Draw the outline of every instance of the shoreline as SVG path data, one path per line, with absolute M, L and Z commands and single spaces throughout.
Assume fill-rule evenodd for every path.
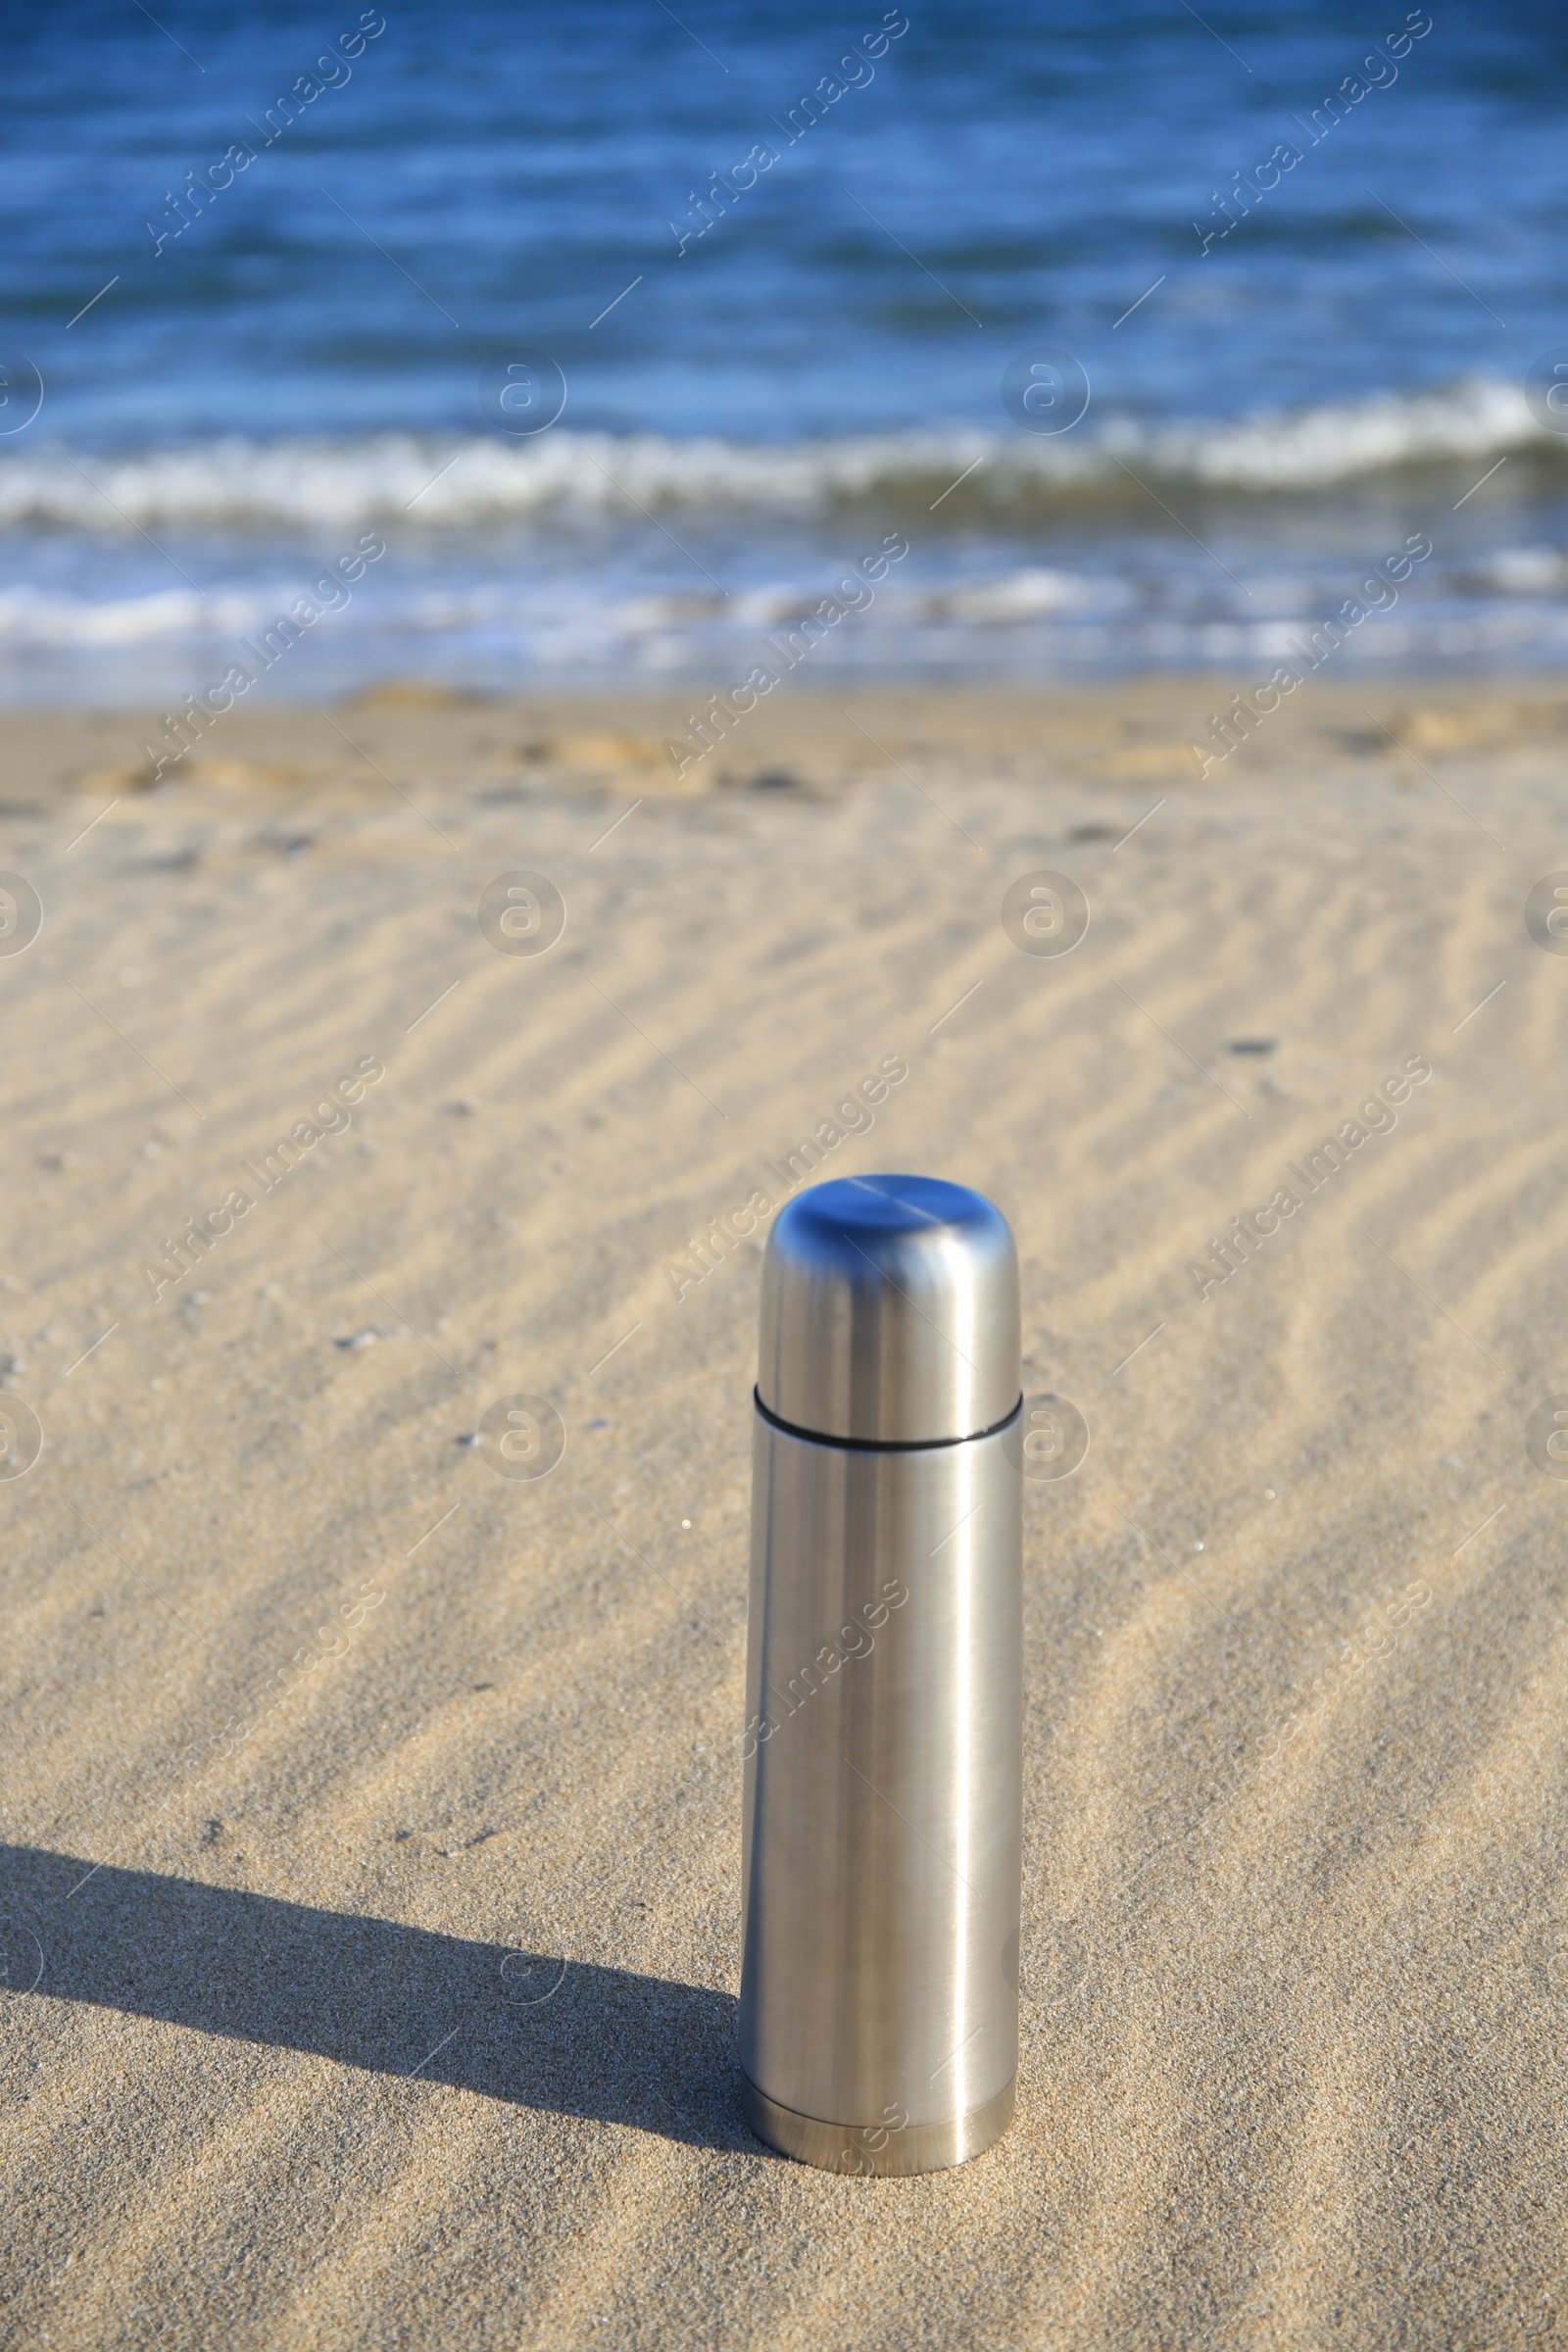
M 397 678 L 330 705 L 261 704 L 233 709 L 154 777 L 168 713 L 55 708 L 12 710 L 0 795 L 5 813 L 18 815 L 95 794 L 148 810 L 208 796 L 216 808 L 250 795 L 283 804 L 338 790 L 357 796 L 373 789 L 386 757 L 436 789 L 609 794 L 631 789 L 649 800 L 717 797 L 737 789 L 830 791 L 897 770 L 901 757 L 941 761 L 963 775 L 1209 792 L 1260 782 L 1315 758 L 1377 774 L 1439 758 L 1513 755 L 1568 734 L 1568 672 L 1436 679 L 1421 673 L 1366 681 L 1309 677 L 1269 710 L 1247 705 L 1226 673 L 1172 672 L 1061 688 L 980 682 L 911 686 L 903 681 L 802 685 L 746 712 L 700 760 L 690 757 L 694 699 L 676 690 L 496 695 Z

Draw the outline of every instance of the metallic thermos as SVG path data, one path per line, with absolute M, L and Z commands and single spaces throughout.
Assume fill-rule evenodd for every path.
M 794 1198 L 775 1220 L 762 1270 L 748 1653 L 740 2056 L 745 2115 L 760 2136 L 788 2155 L 831 2170 L 900 2176 L 953 2166 L 990 2146 L 1011 2120 L 1017 2053 L 1021 1847 L 1021 1557 L 1020 1319 L 1016 1254 L 1008 1223 L 986 1199 L 960 1186 L 914 1175 L 826 1181 Z

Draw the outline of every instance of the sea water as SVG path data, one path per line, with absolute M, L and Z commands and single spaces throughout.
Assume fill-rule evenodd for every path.
M 258 692 L 301 701 L 401 673 L 500 688 L 544 683 L 727 685 L 893 537 L 908 551 L 814 643 L 797 674 L 1063 678 L 1168 665 L 1260 674 L 1412 534 L 1433 551 L 1335 655 L 1344 668 L 1521 667 L 1568 661 L 1568 391 L 1554 404 L 1549 361 L 1568 340 L 1560 263 L 1568 197 L 1568 19 L 1544 6 L 1181 6 L 1181 0 L 1067 0 L 1010 8 L 632 3 L 230 9 L 183 0 L 147 12 L 84 0 L 9 21 L 0 201 L 0 697 L 141 702 L 202 689 L 293 611 Z M 385 551 L 327 605 L 310 584 L 370 535 Z

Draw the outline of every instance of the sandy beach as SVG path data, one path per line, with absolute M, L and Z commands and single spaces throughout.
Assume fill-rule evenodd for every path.
M 236 709 L 154 784 L 144 756 L 162 711 L 13 711 L 0 785 L 0 865 L 38 894 L 42 932 L 0 963 L 8 1061 L 0 1413 L 31 1466 L 4 1479 L 3 2339 L 16 2346 L 326 2347 L 1483 2347 L 1566 2341 L 1563 1525 L 1549 1400 L 1568 1390 L 1568 1204 L 1563 1174 L 1568 961 L 1526 931 L 1527 894 L 1568 863 L 1568 678 L 1310 682 L 1200 779 L 1191 752 L 1229 691 L 1201 674 L 1057 693 L 975 686 L 780 694 L 677 779 L 663 747 L 691 705 L 669 696 L 490 699 L 397 682 L 320 709 Z M 838 2180 L 774 2157 L 740 2122 L 734 2073 L 750 1421 L 760 1239 L 693 1259 L 692 1245 L 808 1137 L 830 1174 L 912 1168 L 978 1186 L 1013 1222 L 1023 1266 L 1026 1390 L 1071 1400 L 1091 1435 L 1081 1467 L 1027 1489 L 1023 2059 L 1015 2125 L 972 2166 L 907 2182 Z M 1092 920 L 1070 955 L 1020 953 L 1000 913 L 1009 884 L 1042 868 L 1074 880 Z M 475 912 L 489 883 L 522 869 L 556 886 L 566 923 L 546 954 L 497 952 Z M 499 1477 L 482 1417 L 515 1394 L 554 1404 L 567 1443 L 548 1478 Z M 865 1126 L 834 1116 L 850 1089 L 890 1059 L 906 1068 Z

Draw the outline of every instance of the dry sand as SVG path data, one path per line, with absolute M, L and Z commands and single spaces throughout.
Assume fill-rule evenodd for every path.
M 395 690 L 320 712 L 235 712 L 156 791 L 138 773 L 145 713 L 11 718 L 0 860 L 42 894 L 43 935 L 0 967 L 8 1087 L 0 1346 L 46 1437 L 37 1466 L 0 1489 L 4 1548 L 4 2342 L 78 2346 L 1460 2346 L 1568 2341 L 1564 2186 L 1563 1544 L 1568 1494 L 1526 1450 L 1531 1413 L 1568 1384 L 1568 963 L 1526 936 L 1526 891 L 1568 860 L 1568 682 L 1304 691 L 1201 787 L 1181 748 L 1221 694 L 1201 678 L 1074 694 L 843 692 L 764 710 L 674 793 L 657 747 L 675 705 L 445 701 Z M 771 2156 L 740 2125 L 731 2070 L 755 1244 L 675 1298 L 662 1266 L 889 1054 L 910 1072 L 831 1171 L 923 1168 L 982 1187 L 1013 1220 L 1025 1271 L 1026 1383 L 1073 1398 L 1093 1432 L 1082 1469 L 1028 1492 L 1024 2056 L 1015 2127 L 971 2167 L 903 2184 L 835 2180 Z M 1187 1264 L 1411 1056 L 1435 1073 L 1232 1278 L 1200 1300 Z M 141 1268 L 362 1058 L 385 1065 L 352 1114 L 155 1302 Z M 504 1481 L 466 1438 L 491 1401 L 523 1391 L 557 1403 L 568 1450 L 542 1483 Z M 1069 957 L 1020 955 L 998 919 L 1007 883 L 1038 866 L 1077 878 L 1094 921 Z M 551 875 L 570 913 L 547 956 L 498 955 L 474 920 L 485 882 L 514 866 Z

